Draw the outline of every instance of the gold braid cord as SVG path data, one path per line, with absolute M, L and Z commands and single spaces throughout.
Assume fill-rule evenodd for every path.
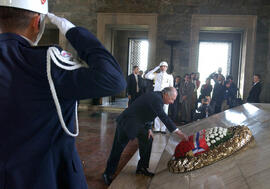
M 170 172 L 175 173 L 182 173 L 192 171 L 212 164 L 218 161 L 228 157 L 250 143 L 253 139 L 252 133 L 251 132 L 249 128 L 245 126 L 234 126 L 227 129 L 234 135 L 231 138 L 206 152 L 194 157 L 188 156 L 184 158 L 175 159 L 174 156 L 168 163 L 168 167 Z

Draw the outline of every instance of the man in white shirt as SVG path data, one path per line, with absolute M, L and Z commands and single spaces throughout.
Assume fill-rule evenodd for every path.
M 162 91 L 164 88 L 169 87 L 173 87 L 173 77 L 172 75 L 167 73 L 168 63 L 164 61 L 162 61 L 157 67 L 147 73 L 145 76 L 146 79 L 154 80 L 155 82 L 154 91 Z M 162 121 L 157 117 L 154 122 L 154 132 L 162 132 L 160 133 L 166 134 L 166 127 Z M 164 104 L 163 108 L 166 114 L 168 114 L 168 105 L 166 104 Z M 154 73 L 159 70 L 160 68 L 160 73 Z

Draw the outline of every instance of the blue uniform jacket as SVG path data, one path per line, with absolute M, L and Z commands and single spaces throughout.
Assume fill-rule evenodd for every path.
M 30 46 L 26 40 L 20 36 L 12 33 L 0 34 L 0 138 L 0 189 L 84 189 L 88 187 L 83 173 L 82 165 L 75 147 L 75 139 L 67 135 L 61 127 L 49 86 L 46 71 L 46 55 L 48 47 L 36 47 Z M 83 28 L 76 27 L 69 30 L 66 35 L 67 38 L 78 53 L 81 59 L 88 64 L 89 68 L 82 68 L 72 71 L 64 70 L 58 67 L 52 62 L 52 75 L 54 83 L 62 109 L 63 116 L 69 130 L 74 132 L 75 118 L 75 101 L 79 99 L 89 98 L 113 95 L 118 93 L 125 89 L 126 84 L 120 68 L 118 64 L 112 56 L 90 32 Z
M 129 139 L 134 139 L 137 135 L 140 130 L 140 129 L 144 128 L 147 123 L 152 121 L 157 117 L 161 118 L 160 119 L 165 125 L 170 132 L 176 131 L 176 127 L 174 123 L 168 116 L 164 111 L 163 108 L 164 105 L 162 97 L 162 93 L 158 91 L 154 92 L 150 92 L 143 95 L 138 98 L 123 112 L 120 115 L 117 119 L 118 127 L 119 127 L 124 130 Z

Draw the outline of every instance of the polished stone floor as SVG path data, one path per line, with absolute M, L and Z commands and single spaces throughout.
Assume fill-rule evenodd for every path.
M 225 159 L 208 166 L 188 173 L 176 174 L 168 172 L 167 164 L 174 152 L 175 147 L 179 142 L 179 137 L 172 135 L 162 136 L 165 140 L 160 140 L 160 136 L 156 135 L 157 140 L 153 139 L 156 147 L 153 148 L 151 160 L 150 169 L 155 172 L 155 176 L 151 179 L 134 175 L 135 163 L 139 159 L 137 152 L 136 153 L 113 182 L 110 188 L 123 189 L 147 188 L 154 189 L 166 189 L 164 188 L 175 189 L 230 189 L 269 189 L 270 183 L 270 104 L 246 104 L 220 113 L 199 121 L 180 127 L 186 134 L 190 135 L 202 129 L 214 127 L 228 127 L 238 125 L 247 125 L 251 130 L 255 139 L 253 143 L 240 151 Z M 156 156 L 159 151 L 160 155 Z
M 88 185 L 90 189 L 104 189 L 108 187 L 102 181 L 101 176 L 105 168 L 106 162 L 110 152 L 114 136 L 115 128 L 116 125 L 114 121 L 116 117 L 120 113 L 113 113 L 86 111 L 79 111 L 79 117 L 80 133 L 76 140 L 78 151 L 84 166 L 84 170 Z M 137 149 L 137 143 L 138 142 L 134 141 L 129 143 L 127 147 L 123 153 L 120 162 L 118 172 L 122 169 L 136 151 Z

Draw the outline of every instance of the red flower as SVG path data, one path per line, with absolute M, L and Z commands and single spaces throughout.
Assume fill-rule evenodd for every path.
M 193 141 L 191 141 L 183 141 L 181 142 L 177 145 L 175 149 L 175 154 L 173 155 L 177 158 L 181 157 L 185 157 L 186 153 L 193 149 L 192 143 L 189 143 Z

